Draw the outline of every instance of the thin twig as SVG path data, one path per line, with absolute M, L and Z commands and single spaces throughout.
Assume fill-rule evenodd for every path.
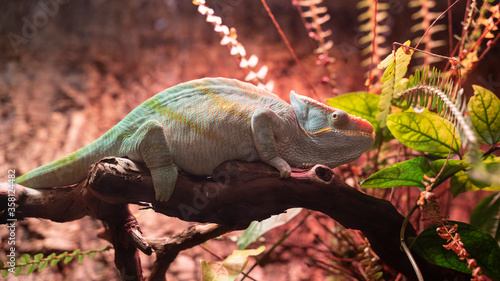
M 278 32 L 284 41 L 287 47 L 293 58 L 294 59 L 307 82 L 315 98 L 317 99 L 319 98 L 313 84 L 312 83 L 309 78 L 307 73 L 301 63 L 290 44 L 287 38 L 276 20 L 265 0 L 261 0 L 262 3 L 265 9 L 272 21 Z
M 452 4 L 436 18 L 432 23 L 426 30 L 416 45 L 415 49 L 416 48 L 417 48 L 420 43 L 437 21 L 441 19 L 444 15 L 446 13 L 457 3 L 460 1 L 458 0 L 457 0 Z
M 377 32 L 376 33 L 377 23 L 378 4 L 378 0 L 375 0 L 373 4 L 374 4 L 373 29 L 372 30 L 373 35 L 372 44 L 372 48 L 370 60 L 370 65 L 368 78 L 367 91 L 368 91 L 372 83 L 372 78 L 373 62 L 375 53 Z

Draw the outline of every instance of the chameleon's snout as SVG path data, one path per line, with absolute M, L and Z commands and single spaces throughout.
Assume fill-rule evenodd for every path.
M 355 124 L 359 131 L 363 132 L 365 135 L 372 136 L 374 139 L 375 135 L 373 125 L 368 121 L 359 117 L 353 116 L 353 123 Z

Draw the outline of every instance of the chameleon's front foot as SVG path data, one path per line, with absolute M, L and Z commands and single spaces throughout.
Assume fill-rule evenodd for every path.
M 279 157 L 275 157 L 269 161 L 269 164 L 276 168 L 280 173 L 280 178 L 286 178 L 290 177 L 291 173 L 291 168 L 289 164 L 283 159 Z
M 168 201 L 172 194 L 177 180 L 178 172 L 175 166 L 173 165 L 171 166 L 154 168 L 150 170 L 153 182 L 155 193 L 155 199 L 159 201 Z

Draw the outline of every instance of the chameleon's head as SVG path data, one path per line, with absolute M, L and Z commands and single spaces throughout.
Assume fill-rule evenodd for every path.
M 307 97 L 299 95 L 292 90 L 290 94 L 290 99 L 292 107 L 295 112 L 298 122 L 303 131 L 308 135 L 311 141 L 311 150 L 306 153 L 317 154 L 312 156 L 311 163 L 303 162 L 304 165 L 311 164 L 321 164 L 326 165 L 332 168 L 355 160 L 371 147 L 374 143 L 375 135 L 373 128 L 370 122 L 355 116 L 349 114 L 342 110 L 336 109 Z

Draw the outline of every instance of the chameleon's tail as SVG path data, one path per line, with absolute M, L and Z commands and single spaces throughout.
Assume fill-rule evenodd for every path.
M 117 150 L 119 149 L 120 143 L 113 128 L 98 139 L 90 144 L 60 159 L 35 169 L 17 178 L 16 183 L 29 187 L 38 188 L 61 186 L 77 183 L 85 179 L 87 175 L 89 166 L 105 156 L 115 155 Z

